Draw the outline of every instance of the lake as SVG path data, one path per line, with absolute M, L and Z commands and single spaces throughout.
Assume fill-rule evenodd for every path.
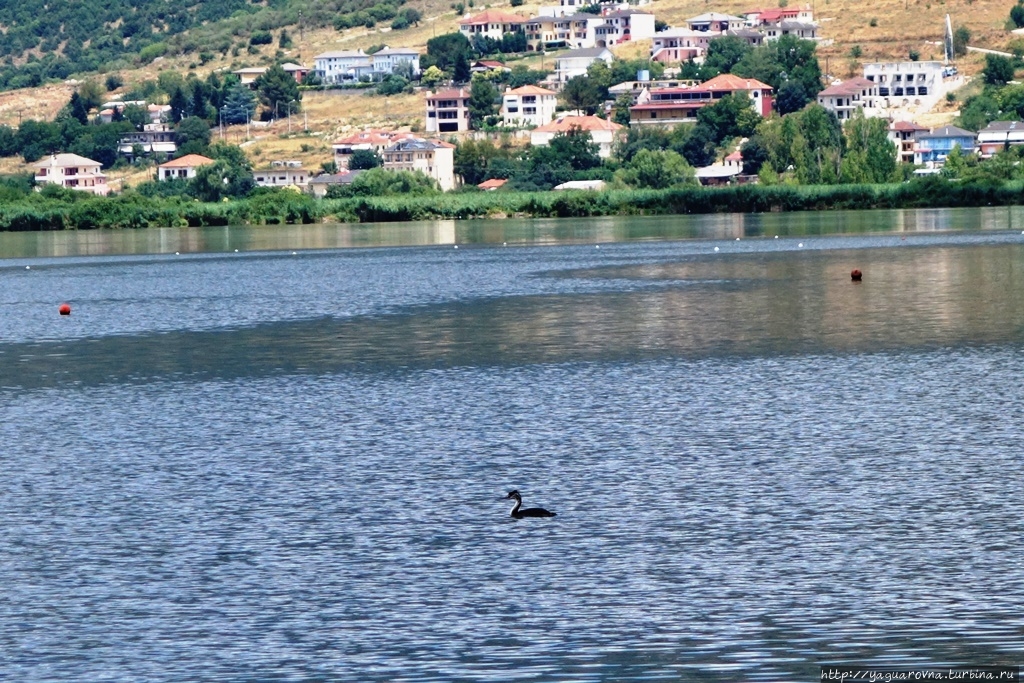
M 1020 494 L 1024 413 L 1024 208 L 401 224 L 0 234 L 0 679 L 16 681 L 738 681 L 816 681 L 824 663 L 909 667 L 1019 664 L 1024 647 L 1024 503 Z M 558 517 L 514 521 L 506 495 L 511 488 Z

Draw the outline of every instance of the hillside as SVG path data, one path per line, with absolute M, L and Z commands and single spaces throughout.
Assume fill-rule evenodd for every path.
M 390 30 L 387 22 L 336 31 L 333 18 L 373 0 L 334 0 L 324 3 L 271 0 L 258 3 L 184 3 L 173 13 L 157 11 L 167 5 L 138 0 L 111 0 L 98 9 L 89 1 L 50 0 L 45 13 L 29 2 L 0 8 L 0 23 L 8 29 L 0 38 L 0 52 L 6 54 L 5 73 L 20 76 L 44 63 L 67 62 L 77 41 L 67 27 L 88 6 L 96 11 L 85 25 L 121 33 L 120 41 L 97 37 L 80 42 L 86 50 L 107 44 L 109 58 L 98 71 L 72 72 L 64 82 L 0 92 L 0 124 L 15 126 L 25 118 L 52 119 L 83 79 L 102 80 L 115 73 L 125 84 L 110 96 L 167 70 L 200 75 L 285 60 L 311 65 L 315 55 L 326 50 L 366 48 L 378 44 L 423 48 L 430 37 L 457 30 L 457 13 L 441 0 L 410 0 L 406 6 L 418 8 L 424 17 L 418 25 L 402 30 Z M 1016 37 L 1004 30 L 1009 4 L 987 0 L 819 0 L 814 7 L 823 37 L 833 43 L 818 50 L 822 71 L 841 79 L 856 73 L 861 62 L 883 59 L 905 59 L 912 48 L 924 59 L 942 59 L 941 40 L 945 15 L 950 13 L 954 26 L 966 25 L 972 33 L 971 45 L 1006 49 Z M 247 150 L 257 163 L 285 156 L 304 160 L 316 166 L 327 158 L 330 140 L 349 129 L 374 125 L 403 126 L 422 121 L 422 99 L 414 94 L 385 98 L 350 92 L 305 92 L 304 119 L 313 135 L 298 134 L 303 124 L 294 116 L 290 137 L 283 121 L 270 128 L 251 131 Z M 670 25 L 706 11 L 739 13 L 757 4 L 742 0 L 656 0 L 647 6 Z M 978 71 L 982 57 L 970 54 L 958 66 L 967 74 Z M 622 51 L 633 56 L 648 48 L 642 43 L 623 46 Z M 244 126 L 227 130 L 230 140 L 244 140 Z M 270 43 L 251 45 L 253 34 L 270 33 Z M 512 10 L 525 15 L 537 12 L 536 2 Z M 49 30 L 58 31 L 33 44 L 26 32 L 36 36 Z M 488 7 L 511 8 L 503 2 L 471 8 L 472 13 Z M 282 29 L 291 40 L 290 46 L 280 46 Z M 542 57 L 528 59 L 530 66 L 541 67 Z M 849 57 L 854 45 L 860 48 L 860 59 Z M 151 21 L 148 32 L 137 28 Z M 64 21 L 54 29 L 55 17 Z M 33 18 L 53 14 L 45 20 Z

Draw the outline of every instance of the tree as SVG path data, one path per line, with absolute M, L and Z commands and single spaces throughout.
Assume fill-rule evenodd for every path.
M 1002 56 L 993 54 L 985 54 L 985 66 L 983 70 L 983 77 L 986 84 L 1000 86 L 1014 79 L 1014 64 L 1012 58 Z
M 718 144 L 727 138 L 741 136 L 747 136 L 752 135 L 761 118 L 752 108 L 752 102 L 749 96 L 741 91 L 723 97 L 713 104 L 700 108 L 697 113 L 698 122 L 708 127 L 712 131 L 714 142 Z
M 422 85 L 429 88 L 433 88 L 445 78 L 444 72 L 440 68 L 435 65 L 431 65 L 430 67 L 423 71 L 420 80 Z
M 470 92 L 469 107 L 470 123 L 473 128 L 479 129 L 487 117 L 493 116 L 497 108 L 496 103 L 500 95 L 496 87 L 487 79 L 478 75 L 473 78 Z
M 971 36 L 971 32 L 966 26 L 960 25 L 954 31 L 952 39 L 952 48 L 954 56 L 961 57 L 967 55 L 967 46 Z
M 191 101 L 183 86 L 175 89 L 170 99 L 170 121 L 175 124 L 179 122 L 188 115 L 191 105 Z
M 770 85 L 777 91 L 786 80 L 800 82 L 810 99 L 814 99 L 821 89 L 821 70 L 815 54 L 816 44 L 812 41 L 799 39 L 791 35 L 785 35 L 776 40 L 755 48 L 733 67 L 732 73 L 747 78 L 754 78 Z
M 377 152 L 373 150 L 361 150 L 354 150 L 353 154 L 350 156 L 348 166 L 349 170 L 366 170 L 381 167 L 383 164 L 383 160 Z
M 298 85 L 293 76 L 284 70 L 280 64 L 276 64 L 259 76 L 253 84 L 261 104 L 269 111 L 277 112 L 284 109 L 288 112 L 298 110 L 301 99 L 301 94 Z
M 207 164 L 199 167 L 196 171 L 196 175 L 189 184 L 189 193 L 202 201 L 215 202 L 227 197 L 242 197 L 249 193 L 255 186 L 251 170 L 234 165 L 222 159 L 212 164 Z
M 205 119 L 193 116 L 182 120 L 175 129 L 175 137 L 179 153 L 183 154 L 192 153 L 203 154 L 211 141 L 211 128 Z
M 83 100 L 77 92 L 73 92 L 68 105 L 68 111 L 69 115 L 84 125 L 88 123 L 88 110 Z
M 802 83 L 798 81 L 792 81 L 786 80 L 777 91 L 776 107 L 780 115 L 792 113 L 801 110 L 810 100 Z
M 615 179 L 635 188 L 665 189 L 671 187 L 695 183 L 695 172 L 682 156 L 672 150 L 650 150 L 644 149 L 637 153 L 625 167 L 616 172 Z
M 469 61 L 472 56 L 472 48 L 469 39 L 460 33 L 450 33 L 432 38 L 427 41 L 427 53 L 421 60 L 421 68 L 426 69 L 433 65 L 450 74 L 456 74 L 456 67 L 458 62 L 465 61 L 465 75 L 459 73 L 455 79 L 461 82 L 469 79 Z
M 489 178 L 501 176 L 495 174 L 494 164 L 495 160 L 505 160 L 509 157 L 506 152 L 498 148 L 489 140 L 476 141 L 468 139 L 461 142 L 457 147 L 454 154 L 454 168 L 456 173 L 461 176 L 466 184 L 475 185 Z
M 733 67 L 753 51 L 752 47 L 747 41 L 735 36 L 725 36 L 719 38 L 715 38 L 709 41 L 704 62 L 705 67 L 717 69 L 719 73 L 730 73 Z
M 566 82 L 562 92 L 563 98 L 568 108 L 580 110 L 592 116 L 604 101 L 598 84 L 586 75 L 579 75 L 571 78 Z
M 256 108 L 255 97 L 250 89 L 237 83 L 229 88 L 221 109 L 222 121 L 226 124 L 232 124 L 245 123 L 252 118 Z
M 769 155 L 768 151 L 759 137 L 753 136 L 741 145 L 741 153 L 743 165 L 743 175 L 756 175 L 760 172 L 761 168 L 768 159 Z
M 895 176 L 896 166 L 896 145 L 888 138 L 888 127 L 885 119 L 875 118 L 866 118 L 860 109 L 844 124 L 843 131 L 846 143 L 846 151 L 843 157 L 841 167 L 841 181 L 848 183 L 878 183 L 889 182 Z
M 573 171 L 582 171 L 598 167 L 602 164 L 599 154 L 599 146 L 593 142 L 589 132 L 583 130 L 578 126 L 570 126 L 566 133 L 559 132 L 554 135 L 547 146 L 536 146 L 531 148 L 532 160 L 535 166 L 546 165 L 555 167 L 563 165 L 567 166 Z
M 1024 27 L 1024 6 L 1019 2 L 1010 9 L 1010 19 L 1016 28 Z
M 625 126 L 629 126 L 631 117 L 630 108 L 633 104 L 633 98 L 630 93 L 626 92 L 621 94 L 616 98 L 613 109 L 613 114 L 612 118 L 614 122 Z

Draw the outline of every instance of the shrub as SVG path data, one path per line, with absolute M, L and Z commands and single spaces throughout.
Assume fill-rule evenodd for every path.
M 250 45 L 265 45 L 273 43 L 273 35 L 268 31 L 254 31 L 250 37 L 249 42 Z

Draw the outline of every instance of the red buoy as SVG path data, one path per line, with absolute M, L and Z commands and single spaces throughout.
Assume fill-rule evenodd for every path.
M 851 280 L 855 282 L 860 282 L 862 279 L 862 274 L 861 270 L 857 269 L 853 269 L 851 272 Z
M 66 316 L 71 314 L 71 306 L 67 303 L 62 303 L 59 307 L 59 315 Z

